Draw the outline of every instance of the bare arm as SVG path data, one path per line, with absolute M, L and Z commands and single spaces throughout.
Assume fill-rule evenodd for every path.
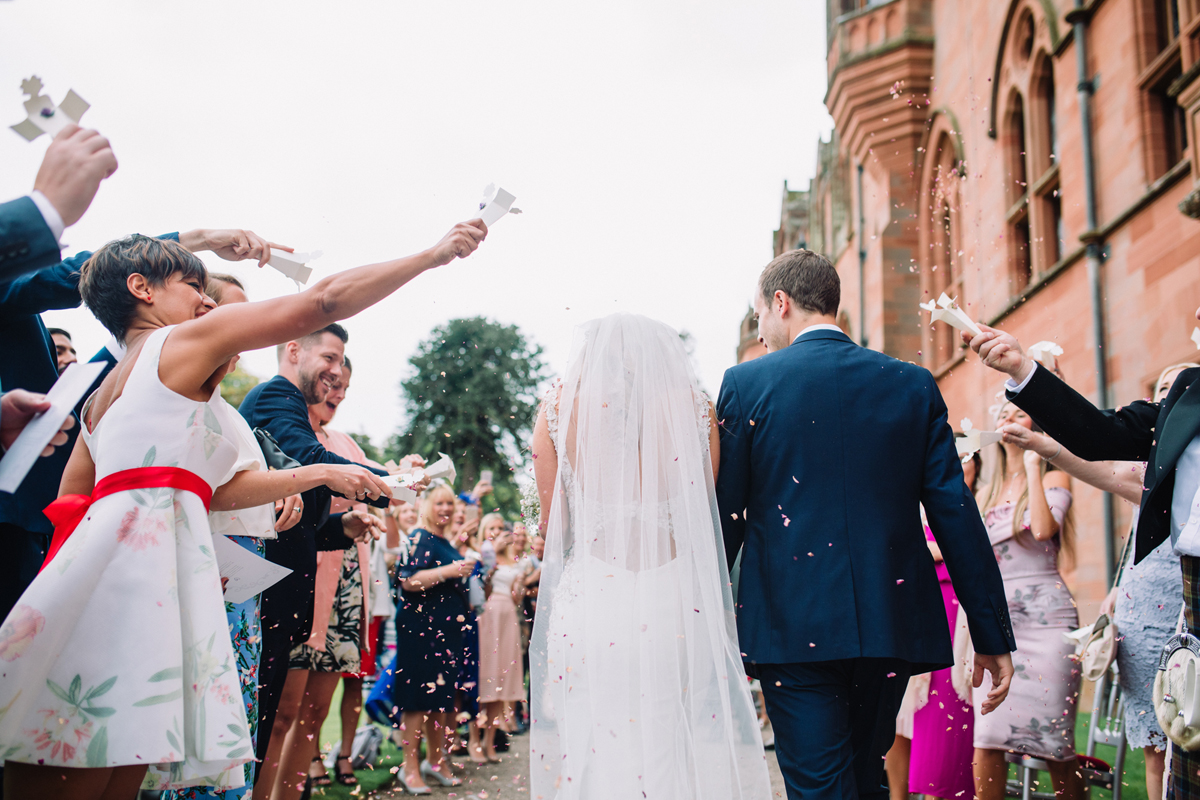
M 435 585 L 449 580 L 462 578 L 470 575 L 476 563 L 476 559 L 468 558 L 438 567 L 419 571 L 401 582 L 401 586 L 405 591 L 414 592 L 424 592 Z
M 1060 472 L 1049 472 L 1043 477 L 1040 471 L 1041 457 L 1035 453 L 1027 452 L 1024 461 L 1028 486 L 1028 505 L 1030 513 L 1030 531 L 1038 541 L 1048 540 L 1059 532 L 1059 525 L 1053 516 L 1046 495 L 1046 488 L 1069 488 L 1070 477 Z
M 532 447 L 534 462 L 534 470 L 540 504 L 539 531 L 544 534 L 549 518 L 558 468 L 558 457 L 551 439 L 544 407 L 539 410 L 533 434 Z
M 356 465 L 315 464 L 286 470 L 243 470 L 214 492 L 210 509 L 223 511 L 264 505 L 324 485 L 345 496 L 354 497 L 364 492 L 376 499 L 386 488 L 371 471 Z
M 709 406 L 710 427 L 709 425 L 709 439 L 710 455 L 714 484 L 714 486 L 719 473 L 720 457 L 720 438 L 719 427 L 714 406 L 710 401 Z
M 486 236 L 486 227 L 478 220 L 458 224 L 434 247 L 415 255 L 347 270 L 323 279 L 306 291 L 260 302 L 231 304 L 219 307 L 199 318 L 181 324 L 164 346 L 160 370 L 162 381 L 170 388 L 186 395 L 202 387 L 216 369 L 235 354 L 271 346 L 303 336 L 334 322 L 354 315 L 383 299 L 422 273 L 468 255 L 476 249 Z
M 1012 424 L 1000 428 L 1006 442 L 1013 443 L 1026 450 L 1032 450 L 1068 474 L 1092 486 L 1119 496 L 1134 504 L 1140 504 L 1144 477 L 1144 470 L 1139 462 L 1103 461 L 1094 462 L 1084 460 L 1072 453 L 1046 434 L 1035 432 L 1020 425 Z
M 394 515 L 389 511 L 385 516 L 384 523 L 386 548 L 394 550 L 400 546 L 400 533 L 398 523 Z
M 70 494 L 92 495 L 95 485 L 95 465 L 81 434 L 76 441 L 60 482 L 59 497 Z

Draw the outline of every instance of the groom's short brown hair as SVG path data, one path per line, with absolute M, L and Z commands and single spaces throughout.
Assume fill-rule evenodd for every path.
M 759 287 L 763 297 L 769 304 L 777 291 L 783 291 L 801 308 L 808 312 L 831 316 L 836 315 L 840 301 L 840 279 L 836 270 L 827 258 L 820 254 L 809 250 L 799 249 L 783 253 L 768 264 L 760 277 Z

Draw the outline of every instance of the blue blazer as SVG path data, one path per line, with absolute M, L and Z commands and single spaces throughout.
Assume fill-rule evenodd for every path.
M 802 335 L 791 346 L 727 370 L 718 399 L 721 455 L 717 492 L 729 565 L 743 547 L 737 615 L 741 651 L 747 662 L 781 664 L 871 657 L 904 659 L 913 665 L 914 674 L 953 665 L 951 641 L 934 563 L 928 549 L 920 515 L 922 505 L 969 620 L 975 649 L 989 655 L 1015 650 L 1002 579 L 977 506 L 965 483 L 943 399 L 929 371 L 856 345 L 840 331 L 820 330 Z
M 33 200 L 26 196 L 0 204 L 0 284 L 13 280 L 28 272 L 53 264 L 60 260 L 60 247 Z
M 307 638 L 312 627 L 317 551 L 348 549 L 354 543 L 342 534 L 341 515 L 330 515 L 330 503 L 333 493 L 323 485 L 302 494 L 304 506 L 300 523 L 276 538 L 265 541 L 265 555 L 271 561 L 293 571 L 262 594 L 261 611 L 265 625 L 277 626 L 292 634 L 294 643 Z M 326 450 L 313 432 L 303 395 L 297 387 L 285 378 L 278 376 L 252 387 L 238 409 L 252 428 L 261 427 L 270 432 L 283 452 L 305 466 L 315 464 L 350 464 L 354 463 Z M 368 503 L 385 508 L 389 498 L 382 497 Z M 372 470 L 385 476 L 386 471 Z
M 78 288 L 79 268 L 90 254 L 84 253 L 53 266 L 0 285 L 0 343 L 6 356 L 0 360 L 0 384 L 6 390 L 20 388 L 39 393 L 47 393 L 58 378 L 55 348 L 39 315 L 44 311 L 77 307 L 81 302 Z M 68 434 L 69 440 L 49 457 L 39 458 L 14 495 L 0 491 L 0 522 L 11 524 L 32 532 L 49 533 L 53 527 L 41 511 L 57 498 L 61 478 L 78 432 L 77 424 Z

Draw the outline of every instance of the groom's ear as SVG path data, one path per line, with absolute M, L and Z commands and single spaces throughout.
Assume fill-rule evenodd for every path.
M 773 299 L 774 305 L 779 311 L 781 317 L 788 317 L 791 307 L 791 299 L 783 290 L 777 290 L 774 295 Z

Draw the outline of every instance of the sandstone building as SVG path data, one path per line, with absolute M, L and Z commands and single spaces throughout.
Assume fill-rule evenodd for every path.
M 1110 406 L 1146 397 L 1161 368 L 1199 356 L 1190 338 L 1200 297 L 1200 169 L 1193 156 L 1200 99 L 1200 0 L 828 0 L 828 107 L 836 126 L 828 142 L 818 142 L 818 172 L 807 192 L 785 187 L 775 253 L 801 245 L 823 252 L 835 262 L 843 282 L 843 326 L 855 341 L 931 369 L 940 383 L 955 428 L 964 417 L 986 430 L 1002 382 L 941 325 L 932 329 L 918 303 L 948 292 L 976 319 L 1013 332 L 1026 344 L 1053 339 L 1066 351 L 1059 361 L 1066 380 L 1087 397 Z M 1086 622 L 1094 616 L 1130 520 L 1130 507 L 1118 499 L 1108 506 L 1102 494 L 1075 481 L 1078 560 L 1067 574 Z M 739 359 L 754 355 L 751 317 L 742 325 Z

